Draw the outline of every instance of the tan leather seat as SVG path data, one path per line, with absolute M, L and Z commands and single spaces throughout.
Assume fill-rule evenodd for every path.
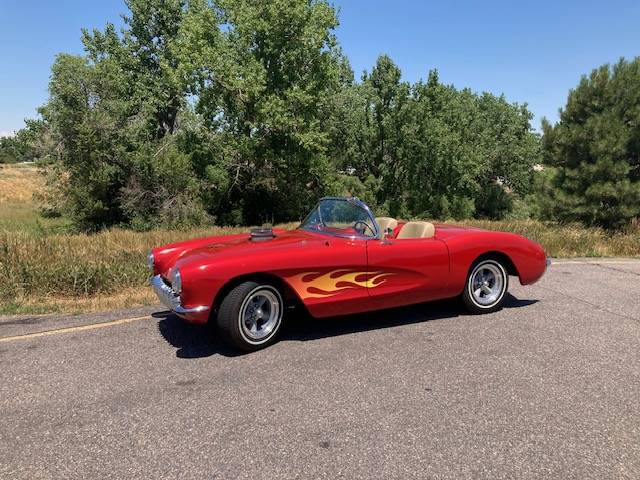
M 433 224 L 428 222 L 420 221 L 415 221 L 411 222 L 407 222 L 401 229 L 396 238 L 398 239 L 421 238 L 432 238 L 435 234 L 435 228 Z
M 396 219 L 389 217 L 376 217 L 376 221 L 378 224 L 382 232 L 386 232 L 388 228 L 389 229 L 393 230 L 397 227 L 398 223 Z

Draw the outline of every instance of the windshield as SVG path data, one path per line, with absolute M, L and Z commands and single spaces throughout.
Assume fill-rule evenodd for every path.
M 350 237 L 355 235 L 368 237 L 372 238 L 377 236 L 377 227 L 366 207 L 362 205 L 360 201 L 341 198 L 326 198 L 321 200 L 315 208 L 310 213 L 298 228 L 336 235 Z

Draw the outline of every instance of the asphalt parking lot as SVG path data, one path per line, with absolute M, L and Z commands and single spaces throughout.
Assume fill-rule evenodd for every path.
M 279 344 L 253 354 L 235 356 L 202 329 L 186 325 L 160 308 L 78 317 L 3 317 L 0 325 L 0 479 L 125 478 L 253 479 L 268 478 L 399 478 L 640 478 L 640 261 L 618 260 L 557 262 L 537 285 L 522 288 L 514 277 L 505 310 L 485 316 L 468 316 L 457 302 L 450 301 L 339 319 L 290 321 Z

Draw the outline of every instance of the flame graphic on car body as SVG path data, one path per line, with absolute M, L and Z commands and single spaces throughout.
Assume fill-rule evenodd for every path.
M 374 288 L 383 284 L 387 281 L 387 277 L 394 274 L 382 271 L 372 272 L 355 271 L 347 269 L 338 269 L 322 274 L 322 272 L 306 272 L 292 276 L 287 279 L 303 300 L 310 298 L 327 298 L 338 294 L 346 290 L 358 288 Z

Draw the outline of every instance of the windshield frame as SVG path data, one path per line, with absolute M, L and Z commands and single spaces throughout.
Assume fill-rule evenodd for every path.
M 367 204 L 355 197 L 326 196 L 328 197 L 322 197 L 310 211 L 302 222 L 297 228 L 298 229 L 313 233 L 343 238 L 371 240 L 380 239 L 380 233 L 381 231 L 373 213 Z M 375 230 L 375 235 L 373 236 L 353 234 L 343 234 L 336 232 L 316 229 L 312 229 L 303 227 L 305 221 L 314 211 L 318 213 L 318 216 L 322 222 L 322 217 L 320 209 L 320 205 L 322 202 L 327 200 L 340 201 L 345 201 L 353 204 L 365 211 L 369 218 Z

